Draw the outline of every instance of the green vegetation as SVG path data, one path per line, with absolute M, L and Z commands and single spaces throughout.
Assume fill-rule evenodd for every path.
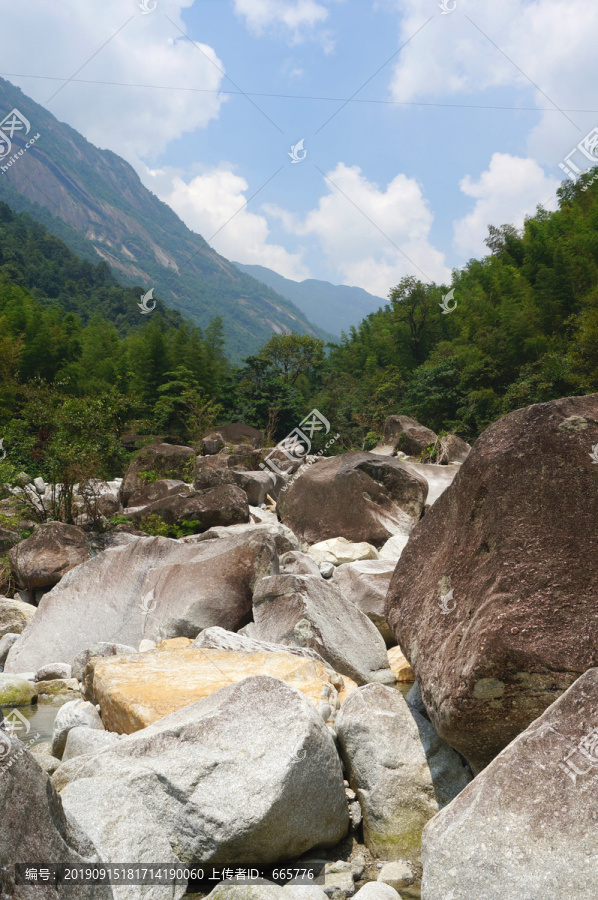
M 369 316 L 332 350 L 318 374 L 323 386 L 313 391 L 313 405 L 333 415 L 335 428 L 342 433 L 346 444 L 362 446 L 370 431 L 380 432 L 387 414 L 409 414 L 437 432 L 445 428 L 471 440 L 495 420 L 514 409 L 564 396 L 598 391 L 598 184 L 585 189 L 596 169 L 576 184 L 567 181 L 559 191 L 559 209 L 552 214 L 538 207 L 537 215 L 528 219 L 520 234 L 513 226 L 490 227 L 487 242 L 491 254 L 481 260 L 471 260 L 463 270 L 454 272 L 452 286 L 427 285 L 407 277 L 389 293 L 389 305 Z M 451 286 L 455 289 L 456 311 L 444 315 L 439 304 Z
M 588 185 L 592 172 L 577 184 L 565 183 L 559 193 L 559 209 L 552 214 L 540 208 L 519 233 L 513 226 L 490 227 L 488 256 L 454 272 L 451 286 L 426 285 L 410 276 L 389 291 L 389 304 L 369 316 L 336 346 L 306 334 L 274 335 L 239 367 L 225 361 L 223 323 L 216 317 L 203 332 L 160 304 L 150 316 L 141 316 L 136 306 L 140 290 L 121 287 L 103 262 L 95 266 L 78 258 L 26 214 L 17 214 L 0 202 L 0 437 L 9 456 L 0 465 L 0 482 L 14 483 L 20 471 L 65 485 L 53 515 L 69 520 L 72 515 L 72 486 L 87 479 L 122 474 L 130 459 L 120 439 L 126 434 L 159 435 L 191 445 L 219 424 L 241 421 L 264 430 L 271 444 L 286 436 L 316 406 L 342 437 L 326 452 L 372 448 L 379 440 L 387 415 L 409 414 L 442 435 L 452 430 L 470 441 L 500 416 L 524 405 L 598 390 L 598 184 Z M 457 307 L 443 315 L 440 301 L 452 287 Z M 442 454 L 442 442 L 428 450 L 430 459 Z M 314 437 L 314 452 L 325 444 L 325 435 Z

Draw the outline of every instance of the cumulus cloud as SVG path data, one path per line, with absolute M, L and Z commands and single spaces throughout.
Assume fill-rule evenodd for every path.
M 390 288 L 406 275 L 440 281 L 450 280 L 450 270 L 446 267 L 443 254 L 431 245 L 429 238 L 433 217 L 416 181 L 400 173 L 383 188 L 368 180 L 358 166 L 348 166 L 341 162 L 327 174 L 326 193 L 304 218 L 273 207 L 264 207 L 264 211 L 279 218 L 285 228 L 302 236 L 315 238 L 331 269 L 335 270 L 343 284 L 359 286 L 379 296 L 386 296 Z
M 596 112 L 566 112 L 567 118 L 557 110 L 592 110 L 596 108 L 594 87 L 598 73 L 598 60 L 595 50 L 595 35 L 598 28 L 598 4 L 591 0 L 503 0 L 499 3 L 480 4 L 474 0 L 458 0 L 457 9 L 450 15 L 438 15 L 407 43 L 393 69 L 390 86 L 394 100 L 405 102 L 477 93 L 492 88 L 515 88 L 519 99 L 512 105 L 525 105 L 526 98 L 543 110 L 539 121 L 531 119 L 527 151 L 541 162 L 557 168 L 564 154 L 598 122 Z M 398 0 L 401 16 L 399 45 L 409 38 L 426 22 L 419 0 Z
M 248 30 L 258 38 L 268 31 L 281 31 L 290 35 L 292 43 L 297 43 L 309 36 L 317 36 L 322 43 L 326 52 L 331 52 L 334 48 L 334 42 L 329 31 L 321 29 L 329 14 L 329 8 L 316 0 L 234 0 L 234 8 L 237 15 L 244 19 Z M 343 0 L 327 0 L 327 2 L 343 2 Z
M 161 194 L 163 200 L 168 203 L 190 228 L 202 234 L 216 250 L 229 259 L 248 264 L 259 264 L 273 269 L 283 276 L 296 280 L 302 280 L 311 276 L 299 253 L 289 253 L 284 247 L 270 242 L 270 230 L 266 217 L 250 211 L 244 206 L 249 186 L 245 179 L 234 172 L 230 167 L 221 166 L 199 174 L 187 183 L 177 174 L 172 179 L 170 192 Z
M 555 193 L 560 181 L 547 175 L 534 159 L 516 157 L 508 154 L 494 153 L 488 169 L 475 181 L 468 175 L 460 183 L 461 190 L 476 201 L 472 211 L 454 224 L 454 248 L 466 257 L 485 255 L 489 251 L 484 243 L 490 223 L 498 227 L 507 223 L 522 227 L 526 215 L 534 215 L 537 204 L 543 201 L 546 209 L 556 209 Z
M 163 89 L 169 87 L 219 91 L 225 67 L 211 47 L 200 44 L 200 51 L 185 38 L 181 14 L 194 0 L 161 0 L 153 13 L 143 15 L 136 0 L 104 0 L 100 3 L 83 3 L 79 0 L 63 0 L 59 3 L 41 3 L 37 0 L 20 0 L 2 20 L 2 70 L 11 73 L 69 78 L 80 69 L 73 80 L 49 100 L 63 82 L 54 80 L 11 77 L 27 94 L 82 133 L 94 144 L 112 149 L 136 165 L 141 158 L 152 162 L 169 142 L 217 118 L 224 96 L 217 94 Z M 81 84 L 77 79 L 99 82 L 116 82 L 122 85 Z M 162 89 L 124 86 L 129 85 L 159 85 Z

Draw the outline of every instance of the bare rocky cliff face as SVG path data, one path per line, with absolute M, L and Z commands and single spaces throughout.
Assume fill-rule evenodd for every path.
M 265 285 L 240 270 L 210 247 L 204 238 L 189 229 L 170 208 L 144 186 L 132 166 L 111 151 L 99 149 L 8 82 L 0 78 L 0 119 L 16 107 L 29 121 L 32 129 L 27 136 L 16 131 L 12 140 L 13 154 L 24 148 L 29 136 L 39 133 L 40 137 L 0 178 L 0 199 L 19 211 L 26 210 L 64 240 L 75 251 L 97 261 L 105 260 L 125 284 L 144 286 L 146 291 L 153 287 L 155 295 L 204 328 L 214 316 L 223 316 L 230 356 L 240 357 L 256 350 L 274 333 L 300 332 L 324 338 L 324 332 L 312 325 L 298 308 Z

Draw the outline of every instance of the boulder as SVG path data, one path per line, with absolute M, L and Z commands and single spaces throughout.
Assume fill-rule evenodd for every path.
M 258 866 L 298 857 L 315 846 L 332 847 L 348 832 L 348 816 L 340 763 L 332 736 L 313 706 L 300 692 L 273 677 L 257 676 L 232 684 L 168 716 L 95 755 L 69 761 L 58 769 L 53 779 L 62 784 L 68 778 L 69 789 L 79 783 L 94 782 L 94 796 L 122 797 L 116 785 L 130 790 L 160 827 L 182 862 L 215 866 L 251 864 Z M 123 815 L 126 823 L 136 819 Z
M 236 651 L 250 653 L 271 651 L 277 653 L 285 652 L 298 657 L 314 660 L 318 663 L 323 665 L 333 673 L 334 669 L 314 650 L 305 647 L 291 646 L 286 646 L 276 643 L 258 640 L 246 634 L 230 632 L 218 627 L 206 628 L 190 645 L 199 649 L 212 649 Z M 336 675 L 342 684 L 342 676 Z
M 121 864 L 126 860 L 132 860 L 137 865 L 161 863 L 175 867 L 181 866 L 181 861 L 174 853 L 165 831 L 158 819 L 147 809 L 134 787 L 125 786 L 119 779 L 98 779 L 92 778 L 73 782 L 64 788 L 60 795 L 66 813 L 85 833 L 93 842 L 104 864 Z M 150 884 L 142 886 L 125 885 L 112 886 L 115 900 L 132 900 L 137 897 L 146 900 L 180 900 L 188 891 L 185 883 L 164 885 Z M 86 896 L 87 887 L 82 887 L 80 897 Z
M 317 577 L 320 573 L 318 565 L 310 555 L 299 551 L 289 551 L 280 557 L 279 564 L 281 574 L 313 575 Z
M 341 565 L 335 569 L 332 579 L 332 583 L 345 598 L 349 600 L 369 618 L 377 628 L 384 639 L 387 646 L 392 646 L 397 642 L 394 635 L 386 622 L 385 607 L 386 596 L 395 566 L 394 562 L 378 559 L 370 559 Z
M 140 508 L 128 508 L 127 515 L 137 523 L 152 515 L 157 515 L 169 525 L 180 525 L 186 522 L 193 522 L 195 533 L 203 532 L 212 527 L 247 523 L 249 519 L 248 501 L 245 492 L 235 485 L 225 485 L 211 489 L 200 491 L 187 491 L 183 493 L 173 494 Z
M 80 697 L 79 682 L 75 679 L 71 678 L 69 679 L 61 679 L 45 680 L 35 684 L 36 693 L 39 699 L 52 699 L 59 696 L 63 699 L 75 699 Z
M 462 791 L 471 779 L 471 773 L 463 764 L 457 753 L 440 739 L 428 721 L 412 710 L 398 691 L 378 684 L 370 684 L 355 691 L 345 702 L 336 720 L 336 727 L 340 749 L 352 789 L 357 793 L 363 815 L 364 842 L 373 855 L 385 859 L 403 859 L 416 865 L 419 861 L 421 834 L 425 823 Z
M 147 484 L 149 475 L 150 480 L 171 479 L 190 480 L 195 454 L 191 447 L 157 442 L 144 447 L 138 452 L 128 468 L 120 488 L 120 498 L 123 506 L 127 506 L 131 495 L 138 491 Z
M 219 453 L 224 448 L 225 444 L 223 436 L 218 432 L 212 432 L 203 438 L 201 442 L 202 452 L 205 455 L 214 455 Z
M 384 884 L 389 885 L 397 891 L 401 888 L 409 887 L 415 880 L 413 869 L 406 863 L 402 861 L 396 861 L 385 863 L 380 871 L 377 881 Z
M 184 481 L 173 479 L 161 479 L 154 482 L 144 485 L 138 490 L 133 493 L 128 499 L 127 507 L 142 507 L 175 494 L 183 493 L 191 489 Z
M 319 711 L 325 721 L 333 722 L 339 705 L 337 687 L 339 683 L 325 664 L 311 658 L 303 659 L 290 653 L 261 650 L 256 651 L 219 649 L 192 646 L 186 649 L 168 650 L 155 650 L 124 658 L 100 659 L 91 660 L 85 672 L 84 697 L 100 707 L 103 723 L 109 731 L 127 734 L 137 731 L 176 711 L 197 701 L 232 683 L 236 683 L 255 675 L 265 675 L 279 679 L 301 691 Z M 239 638 L 246 643 L 248 638 Z
M 211 489 L 225 485 L 235 484 L 235 474 L 232 470 L 228 468 L 228 454 L 222 454 L 212 457 L 198 457 L 197 462 L 197 472 L 194 479 L 194 490 L 199 491 Z
M 246 444 L 234 445 L 226 456 L 228 468 L 248 472 L 256 472 L 261 471 L 264 455 L 262 451 L 251 447 Z
M 51 745 L 48 741 L 30 746 L 29 751 L 33 756 L 43 771 L 50 775 L 54 773 L 60 764 L 59 760 L 51 754 Z
M 380 454 L 388 453 L 393 454 L 400 452 L 413 457 L 418 457 L 431 445 L 435 444 L 437 437 L 436 433 L 422 425 L 414 419 L 407 416 L 400 416 L 395 415 L 387 417 L 385 422 L 382 441 L 380 445 L 373 452 Z
M 453 483 L 415 528 L 396 568 L 387 596 L 387 619 L 415 673 L 430 717 L 439 734 L 479 771 L 551 704 L 580 674 L 598 663 L 598 624 L 595 584 L 598 579 L 598 557 L 595 552 L 595 524 L 598 519 L 598 473 L 591 453 L 598 440 L 598 394 L 538 404 L 509 414 L 482 433 Z
M 35 682 L 47 681 L 57 679 L 70 679 L 72 676 L 72 667 L 70 664 L 57 662 L 58 663 L 52 663 L 42 667 L 37 671 L 35 678 Z
M 447 434 L 442 440 L 442 456 L 438 461 L 442 464 L 462 464 L 467 458 L 472 449 L 470 445 L 458 436 L 454 434 Z
M 0 666 L 3 669 L 8 653 L 10 649 L 16 641 L 19 635 L 15 633 L 6 633 L 0 640 Z
M 394 685 L 395 680 L 388 666 L 385 644 L 377 629 L 361 611 L 346 599 L 334 586 L 318 577 L 293 575 L 276 575 L 262 579 L 258 584 L 253 599 L 253 614 L 257 639 L 288 645 L 313 648 L 338 672 L 349 677 L 359 684 L 375 681 Z
M 264 446 L 265 440 L 264 433 L 255 428 L 241 423 L 234 423 L 218 427 L 218 432 L 227 444 L 240 445 L 249 445 L 255 448 L 260 448 Z
M 6 553 L 16 544 L 20 541 L 20 536 L 18 532 L 8 529 L 0 527 L 0 554 L 4 555 Z
M 389 538 L 382 547 L 379 552 L 379 556 L 380 560 L 390 561 L 396 564 L 398 561 L 409 539 L 409 534 L 398 534 Z
M 31 604 L 18 600 L 11 600 L 7 598 L 0 597 L 0 639 L 9 634 L 20 634 L 34 615 L 36 611 L 36 607 Z
M 278 499 L 278 511 L 282 520 L 301 540 L 311 544 L 341 535 L 351 541 L 360 542 L 365 541 L 379 548 L 393 534 L 410 532 L 422 513 L 427 498 L 427 484 L 424 478 L 402 461 L 365 452 L 353 452 L 320 461 L 304 469 L 300 475 Z
M 71 664 L 78 655 L 99 642 L 117 642 L 135 647 L 144 639 L 154 641 L 174 637 L 195 637 L 204 628 L 216 625 L 235 631 L 251 619 L 253 589 L 260 578 L 278 571 L 276 548 L 271 538 L 260 535 L 238 536 L 188 545 L 164 538 L 145 538 L 98 556 L 69 573 L 55 589 L 44 596 L 33 620 L 10 650 L 5 665 L 7 673 L 34 669 L 58 659 Z
M 232 470 L 233 482 L 246 493 L 249 505 L 258 507 L 267 502 L 267 494 L 271 495 L 275 492 L 276 484 L 276 479 L 273 473 L 265 471 L 238 471 Z
M 37 525 L 32 535 L 13 547 L 9 554 L 10 567 L 18 586 L 31 594 L 38 589 L 51 587 L 57 584 L 67 572 L 91 558 L 92 552 L 84 531 L 79 527 L 58 522 L 50 522 Z
M 185 543 L 199 542 L 216 538 L 226 538 L 232 535 L 271 536 L 275 542 L 277 553 L 281 554 L 291 550 L 299 550 L 299 541 L 291 530 L 278 521 L 274 521 L 272 524 L 264 523 L 247 523 L 228 526 L 215 526 L 198 536 L 191 536 L 182 539 Z
M 401 896 L 393 886 L 389 884 L 379 881 L 374 882 L 368 882 L 355 894 L 355 898 L 359 897 L 359 900 L 401 900 Z
M 72 674 L 78 681 L 82 681 L 85 668 L 89 660 L 93 657 L 105 657 L 126 655 L 133 654 L 137 652 L 136 648 L 128 645 L 119 644 L 107 642 L 99 642 L 84 650 L 77 654 L 74 659 L 72 665 Z
M 343 537 L 339 537 L 316 543 L 310 547 L 307 552 L 318 564 L 325 563 L 330 563 L 335 566 L 353 563 L 363 560 L 375 560 L 379 558 L 376 548 L 365 542 L 352 542 Z
M 78 825 L 66 815 L 60 798 L 48 777 L 34 757 L 18 739 L 0 732 L 0 897 L 14 900 L 79 900 L 83 894 L 89 900 L 112 900 L 113 894 L 110 886 L 72 886 L 65 884 L 58 887 L 38 881 L 35 885 L 15 885 L 15 863 L 31 864 L 58 863 L 83 867 L 100 861 L 96 849 Z
M 409 663 L 405 657 L 400 647 L 396 646 L 388 650 L 389 665 L 398 683 L 411 683 L 415 682 L 415 677 L 412 669 Z
M 54 721 L 52 743 L 52 754 L 60 760 L 64 751 L 69 731 L 78 726 L 84 726 L 97 730 L 104 731 L 104 726 L 99 714 L 94 705 L 81 699 L 66 702 L 59 710 Z
M 491 900 L 510 898 L 574 898 L 578 900 L 595 900 L 598 847 L 596 843 L 596 775 L 598 768 L 598 670 L 593 668 L 582 676 L 553 704 L 495 758 L 456 799 L 426 825 L 423 836 L 422 853 L 424 868 L 422 895 L 427 900 L 470 900 L 475 897 Z
M 113 732 L 81 725 L 73 727 L 68 731 L 64 750 L 62 756 L 62 761 L 64 762 L 82 755 L 88 755 L 93 754 L 109 746 L 113 746 L 120 740 L 120 735 Z
M 10 707 L 27 706 L 37 702 L 37 693 L 34 684 L 20 674 L 0 674 L 0 707 Z
M 426 500 L 426 509 L 433 505 L 444 492 L 451 485 L 460 469 L 460 465 L 452 464 L 441 465 L 411 461 L 408 464 L 410 468 L 421 476 L 426 480 L 428 487 L 428 492 Z

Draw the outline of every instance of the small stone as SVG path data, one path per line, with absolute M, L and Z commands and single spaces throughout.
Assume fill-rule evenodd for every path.
M 50 681 L 58 679 L 71 679 L 72 675 L 72 668 L 70 664 L 58 662 L 41 667 L 36 674 L 35 678 L 36 682 L 46 681 Z
M 157 644 L 153 641 L 145 639 L 140 642 L 139 647 L 139 652 L 141 653 L 150 651 L 156 649 Z
M 329 579 L 334 575 L 335 567 L 333 564 L 327 562 L 323 562 L 319 564 L 320 575 L 321 574 L 323 578 Z
M 415 876 L 410 866 L 404 861 L 399 860 L 386 863 L 382 868 L 378 876 L 378 882 L 382 882 L 388 884 L 396 890 L 402 887 L 406 887 L 413 883 Z

